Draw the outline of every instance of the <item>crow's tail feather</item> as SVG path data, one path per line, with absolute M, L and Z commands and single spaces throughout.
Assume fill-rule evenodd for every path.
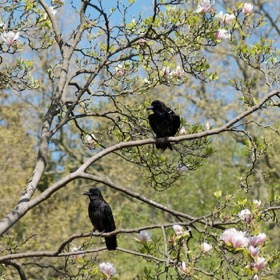
M 170 148 L 168 149 L 173 150 L 171 143 L 167 142 L 169 143 L 159 143 L 161 144 L 157 143 L 156 144 L 156 148 L 159 149 L 166 150 L 166 148 Z
M 105 240 L 106 246 L 108 250 L 115 250 L 117 247 L 117 239 L 115 235 L 114 236 L 106 237 Z

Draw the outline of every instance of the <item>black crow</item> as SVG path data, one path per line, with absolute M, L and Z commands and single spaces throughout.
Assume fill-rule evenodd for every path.
M 88 208 L 88 213 L 93 226 L 95 231 L 96 229 L 100 232 L 111 232 L 115 230 L 116 229 L 114 220 L 112 212 L 110 207 L 106 201 L 103 198 L 99 189 L 97 188 L 91 188 L 88 192 L 84 192 L 83 195 L 87 195 L 89 197 L 90 201 Z M 109 237 L 105 237 L 105 241 L 107 249 L 110 250 L 115 250 L 117 246 L 117 242 L 116 235 L 114 235 Z
M 156 135 L 157 138 L 163 138 L 173 136 L 176 134 L 180 126 L 180 117 L 173 112 L 170 108 L 166 107 L 164 103 L 158 100 L 156 100 L 151 103 L 151 107 L 147 108 L 147 110 L 152 110 L 154 114 L 150 114 L 148 117 L 150 125 L 152 129 Z M 167 143 L 156 143 L 156 148 L 165 150 L 168 147 L 172 151 L 172 147 L 170 143 L 169 142 Z

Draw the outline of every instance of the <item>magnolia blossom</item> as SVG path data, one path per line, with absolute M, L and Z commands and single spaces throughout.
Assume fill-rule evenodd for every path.
M 141 46 L 145 46 L 147 42 L 147 40 L 143 38 L 141 38 L 138 40 L 138 44 Z
M 151 84 L 151 81 L 146 78 L 144 78 L 143 81 L 143 83 L 147 84 Z
M 152 241 L 151 239 L 152 233 L 145 230 L 142 230 L 142 232 L 141 230 L 137 236 L 137 238 L 135 238 L 136 240 L 142 243 L 146 243 Z
M 250 223 L 252 219 L 251 211 L 247 209 L 245 209 L 241 211 L 238 215 L 241 220 L 246 222 L 246 223 L 250 224 Z
M 255 247 L 258 245 L 258 236 L 252 236 L 251 238 L 250 236 L 249 242 L 250 246 Z
M 182 235 L 184 232 L 183 227 L 179 225 L 174 225 L 172 226 L 174 231 L 177 236 L 180 235 Z
M 2 35 L 1 36 L 4 41 L 10 46 L 14 43 L 15 39 L 16 41 L 20 34 L 19 32 L 8 31 L 10 32 L 6 32 L 2 33 Z
M 184 128 L 186 127 L 182 127 L 179 132 L 179 135 L 186 135 L 187 133 L 186 129 Z
M 233 228 L 231 228 L 226 230 L 225 230 L 220 237 L 221 240 L 228 245 L 233 247 L 236 248 L 243 248 L 247 247 L 249 243 L 249 239 L 246 237 L 244 232 L 238 231 Z
M 179 79 L 182 77 L 183 72 L 180 66 L 177 66 L 175 70 L 172 70 L 170 74 L 171 74 L 171 76 L 176 78 Z
M 258 238 L 258 242 L 256 243 L 260 246 L 263 246 L 266 240 L 266 234 L 264 233 L 259 233 L 257 237 Z
M 226 29 L 220 29 L 214 34 L 216 35 L 214 35 L 217 40 L 230 39 L 231 36 Z
M 71 250 L 72 254 L 73 253 L 72 257 L 75 258 L 79 258 L 81 254 L 80 251 L 84 250 L 81 248 L 83 247 L 77 248 L 79 247 L 72 247 Z
M 205 130 L 208 131 L 210 130 L 210 124 L 208 120 L 205 125 Z
M 208 0 L 201 0 L 198 5 L 197 8 L 196 13 L 209 13 L 211 12 L 213 7 L 215 3 L 215 1 L 213 0 L 214 1 Z
M 243 10 L 242 10 L 245 16 L 250 14 L 251 13 L 253 9 L 253 5 L 250 3 L 244 3 Z
M 71 251 L 74 252 L 80 251 L 80 248 L 76 247 L 72 247 Z
M 164 67 L 162 68 L 163 76 L 165 76 L 166 77 L 171 75 L 171 71 L 169 67 Z
M 125 72 L 124 69 L 124 65 L 120 64 L 118 64 L 115 68 L 116 75 L 119 76 L 123 76 Z
M 181 266 L 181 270 L 185 272 L 186 270 L 186 264 L 183 260 Z
M 248 250 L 251 256 L 254 257 L 255 257 L 259 254 L 260 250 L 258 247 L 254 247 L 250 245 Z
M 185 165 L 181 162 L 178 163 L 176 168 L 179 175 L 181 175 L 185 172 L 189 170 L 188 166 Z
M 252 280 L 259 280 L 259 278 L 257 274 L 254 275 Z
M 217 17 L 220 21 L 222 23 L 227 24 L 231 22 L 235 19 L 235 15 L 226 13 L 227 14 L 223 14 L 223 11 L 220 11 L 217 15 Z
M 205 253 L 209 252 L 213 247 L 212 246 L 212 245 L 205 242 L 201 244 L 201 248 L 200 246 L 202 252 Z
M 114 264 L 112 264 L 108 262 L 104 263 L 100 263 L 99 265 L 99 268 L 101 272 L 109 277 L 117 275 L 116 274 L 116 270 L 113 265 Z
M 94 148 L 94 147 L 96 143 L 96 138 L 94 134 L 92 132 L 91 134 L 87 134 L 84 138 L 84 142 L 86 146 L 90 149 Z
M 221 234 L 220 239 L 226 243 L 227 244 L 231 244 L 231 241 L 233 237 L 237 232 L 237 230 L 233 228 L 229 228 L 231 229 L 227 229 Z
M 246 236 L 245 238 L 245 233 L 243 232 L 237 232 L 237 234 L 232 238 L 231 242 L 233 247 L 236 248 L 243 248 L 247 247 L 249 243 L 249 240 Z
M 253 203 L 257 209 L 258 208 L 261 206 L 261 200 L 253 200 Z
M 252 236 L 250 239 L 249 244 L 254 247 L 261 246 L 263 246 L 266 240 L 266 235 L 265 233 L 261 233 L 256 236 Z
M 258 257 L 256 261 L 257 262 L 252 263 L 251 266 L 252 269 L 256 268 L 258 271 L 262 270 L 263 266 L 264 268 L 265 262 L 265 258 L 261 257 Z
M 54 8 L 53 6 L 50 6 L 50 7 L 51 12 L 54 16 L 57 12 Z

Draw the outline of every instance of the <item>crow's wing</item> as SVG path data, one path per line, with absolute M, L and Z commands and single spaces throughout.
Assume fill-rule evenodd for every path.
M 103 200 L 99 200 L 97 201 L 92 201 L 89 205 L 88 211 L 90 219 L 93 225 L 99 232 L 104 232 L 102 231 L 109 232 L 115 230 L 115 225 L 112 212 L 110 206 Z
M 170 115 L 171 114 L 165 113 L 161 114 L 152 114 L 148 116 L 150 125 L 152 129 L 158 138 L 167 137 L 172 135 L 170 135 L 172 124 L 172 119 Z
M 161 134 L 160 131 L 161 131 L 160 124 L 158 117 L 154 114 L 152 114 L 148 116 L 149 122 L 151 127 L 153 131 L 156 135 L 158 137 L 160 137 L 159 133 L 160 134 Z
M 173 112 L 172 121 L 172 126 L 171 135 L 169 136 L 174 136 L 177 132 L 180 126 L 180 117 Z
M 105 205 L 104 206 L 104 217 L 105 227 L 104 231 L 106 232 L 110 232 L 115 230 L 116 229 L 114 220 L 112 212 L 110 207 L 104 200 Z M 117 236 L 115 235 L 109 237 L 105 237 L 105 241 L 107 249 L 110 250 L 115 250 L 117 247 Z
M 105 201 L 104 204 L 104 208 L 103 206 L 104 216 L 104 228 L 105 232 L 110 232 L 115 230 L 116 229 L 114 220 L 112 212 L 110 207 Z

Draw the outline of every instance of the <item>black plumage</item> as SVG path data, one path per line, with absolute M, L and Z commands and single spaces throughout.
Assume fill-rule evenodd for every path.
M 177 132 L 180 126 L 180 117 L 173 112 L 170 108 L 166 107 L 164 103 L 162 101 L 156 100 L 151 103 L 151 107 L 147 108 L 147 110 L 152 110 L 154 114 L 150 114 L 148 117 L 150 125 L 152 129 L 156 135 L 157 138 L 162 138 L 174 136 Z M 168 142 L 166 143 L 156 143 L 156 148 L 165 150 L 168 147 L 171 151 L 172 149 L 172 145 Z
M 116 229 L 114 220 L 112 212 L 110 207 L 106 201 L 103 198 L 99 189 L 97 188 L 91 188 L 88 192 L 84 192 L 83 195 L 87 195 L 89 197 L 90 201 L 88 208 L 88 213 L 93 226 L 94 226 L 94 230 L 98 230 L 100 232 L 105 232 L 105 233 L 114 231 Z M 109 237 L 105 237 L 105 241 L 107 249 L 110 250 L 115 250 L 117 246 L 117 240 L 116 235 L 114 235 Z

